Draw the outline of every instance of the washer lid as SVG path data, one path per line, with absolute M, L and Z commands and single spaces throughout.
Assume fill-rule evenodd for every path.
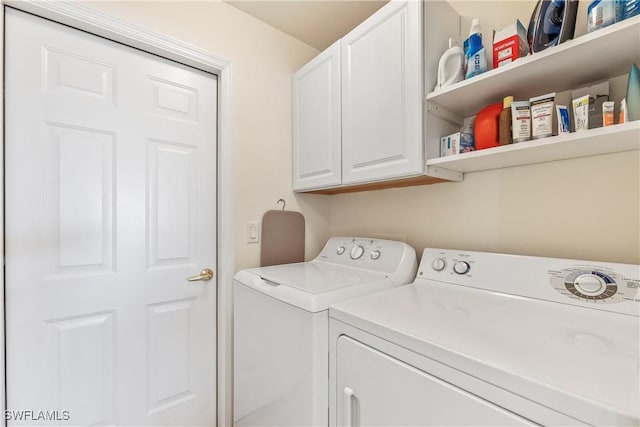
M 326 310 L 330 304 L 350 298 L 384 289 L 390 288 L 394 286 L 386 274 L 325 263 L 320 261 L 313 261 L 304 263 L 288 264 L 257 268 L 239 271 L 235 276 L 235 280 L 256 290 L 280 300 L 311 312 Z
M 315 261 L 317 262 L 310 262 L 280 265 L 257 268 L 249 270 L 270 282 L 295 288 L 308 293 L 317 294 L 340 288 L 354 285 L 373 280 L 385 279 L 386 275 L 378 272 L 374 272 L 339 266 Z
M 505 389 L 591 425 L 636 425 L 640 423 L 640 326 L 637 317 L 458 286 L 420 280 L 414 284 L 336 304 L 329 309 L 331 317 L 351 325 Z

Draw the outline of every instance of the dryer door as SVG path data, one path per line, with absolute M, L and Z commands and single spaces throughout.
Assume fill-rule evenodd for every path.
M 470 425 L 512 426 L 535 425 L 531 422 L 462 390 L 427 373 L 345 336 L 338 338 L 337 351 L 337 425 L 346 427 L 361 426 L 418 425 L 423 426 Z

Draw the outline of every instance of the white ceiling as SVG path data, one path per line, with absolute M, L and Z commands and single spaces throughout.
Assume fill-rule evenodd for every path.
M 319 50 L 323 50 L 348 32 L 385 4 L 388 0 L 344 0 L 340 1 L 330 0 L 223 0 L 227 3 L 284 32 Z

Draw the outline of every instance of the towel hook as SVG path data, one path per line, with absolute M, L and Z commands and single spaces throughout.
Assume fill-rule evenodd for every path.
M 286 201 L 283 199 L 281 198 L 277 200 L 276 204 L 279 204 L 281 201 L 283 204 L 282 210 L 284 211 L 286 206 Z

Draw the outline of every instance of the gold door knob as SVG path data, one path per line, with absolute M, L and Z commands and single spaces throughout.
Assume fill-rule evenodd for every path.
M 201 271 L 200 275 L 189 277 L 186 279 L 190 282 L 199 281 L 207 281 L 211 280 L 214 276 L 214 272 L 210 269 L 206 268 Z

